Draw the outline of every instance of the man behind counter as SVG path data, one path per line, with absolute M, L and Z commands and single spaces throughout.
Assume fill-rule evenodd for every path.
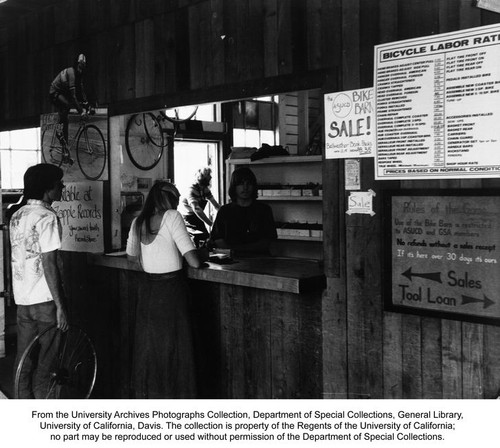
M 271 208 L 267 205 L 257 201 L 257 181 L 255 175 L 249 168 L 242 167 L 235 170 L 232 174 L 228 193 L 231 199 L 230 203 L 221 207 L 212 228 L 210 240 L 213 248 L 232 249 L 238 255 L 268 255 L 271 241 L 277 238 L 276 228 Z

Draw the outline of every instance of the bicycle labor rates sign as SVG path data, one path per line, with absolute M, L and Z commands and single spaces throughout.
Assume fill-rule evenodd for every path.
M 385 303 L 389 310 L 496 324 L 500 325 L 500 191 L 462 191 L 400 190 L 387 193 L 384 198 L 385 244 L 387 251 L 385 263 L 386 280 Z

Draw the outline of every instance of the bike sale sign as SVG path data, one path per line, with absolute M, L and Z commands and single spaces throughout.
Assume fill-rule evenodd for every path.
M 500 192 L 461 191 L 449 192 L 444 191 L 434 192 L 422 190 L 414 191 L 405 190 L 388 193 L 384 199 L 386 230 L 386 246 L 389 250 L 386 259 L 387 282 L 386 301 L 387 308 L 398 311 L 438 315 L 444 317 L 500 324 Z

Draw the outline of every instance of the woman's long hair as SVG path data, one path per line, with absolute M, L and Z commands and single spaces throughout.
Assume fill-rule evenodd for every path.
M 143 207 L 136 220 L 136 225 L 135 229 L 138 240 L 141 241 L 141 232 L 143 224 L 145 224 L 146 235 L 152 235 L 158 232 L 151 229 L 151 217 L 158 212 L 162 213 L 168 210 L 176 210 L 179 202 L 180 193 L 174 185 L 165 181 L 157 181 L 152 187 L 149 192 Z

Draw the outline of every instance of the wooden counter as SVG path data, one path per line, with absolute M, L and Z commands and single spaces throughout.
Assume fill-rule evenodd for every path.
M 192 296 L 192 314 L 197 368 L 198 398 L 322 398 L 323 385 L 322 362 L 322 301 L 324 278 L 320 264 L 315 261 L 279 258 L 244 259 L 229 265 L 210 264 L 207 268 L 187 270 Z M 99 369 L 94 398 L 130 398 L 130 376 L 135 325 L 135 311 L 138 292 L 148 281 L 144 272 L 123 257 L 88 254 L 87 259 L 87 293 L 74 310 L 85 328 L 89 329 L 98 353 Z
M 321 264 L 315 260 L 309 260 L 289 258 L 262 257 L 260 258 L 249 258 L 236 260 L 231 264 L 220 264 L 209 262 L 208 267 L 200 269 L 187 268 L 187 277 L 192 279 L 267 290 L 288 292 L 297 294 L 313 290 L 323 289 L 325 285 L 325 277 L 323 273 Z M 128 261 L 125 256 L 119 256 L 96 254 L 88 254 L 89 264 L 119 269 L 140 271 L 137 265 Z

